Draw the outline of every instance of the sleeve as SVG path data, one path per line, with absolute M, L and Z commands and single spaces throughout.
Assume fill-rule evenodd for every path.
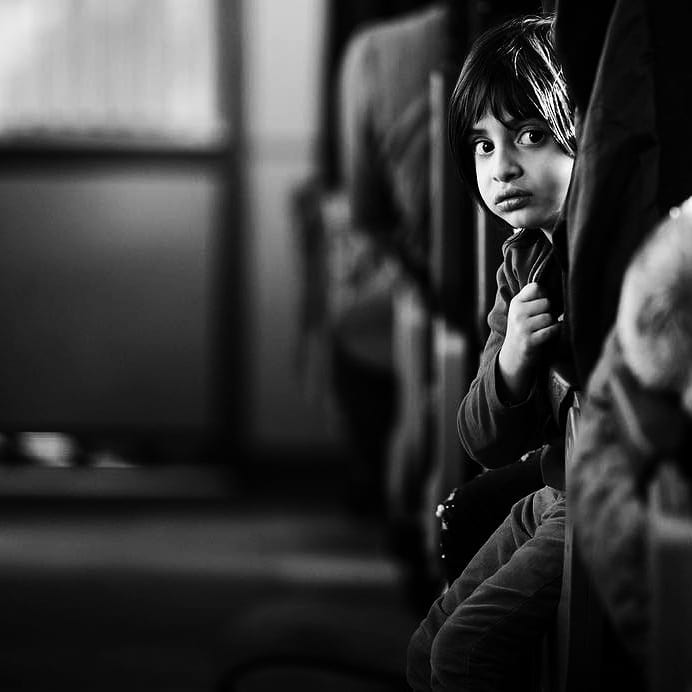
M 510 302 L 521 288 L 512 270 L 511 250 L 505 247 L 505 260 L 497 273 L 497 284 L 498 288 L 494 305 L 488 317 L 490 333 L 481 356 L 478 372 L 459 408 L 457 418 L 458 431 L 463 445 L 470 457 L 486 468 L 496 468 L 514 462 L 526 452 L 542 443 L 540 435 L 545 420 L 537 401 L 537 390 L 535 386 L 523 402 L 508 404 L 503 401 L 497 361 L 506 333 L 507 316 Z
M 684 424 L 679 410 L 674 411 L 668 402 L 640 388 L 625 365 L 617 336 L 611 333 L 588 385 L 572 459 L 567 469 L 567 485 L 570 504 L 574 519 L 575 533 L 587 567 L 594 577 L 594 584 L 608 613 L 628 648 L 638 661 L 647 657 L 648 599 L 646 572 L 646 507 L 643 490 L 657 460 L 673 452 Z

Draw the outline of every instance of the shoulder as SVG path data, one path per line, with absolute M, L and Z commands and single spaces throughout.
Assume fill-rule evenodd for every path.
M 377 47 L 379 29 L 377 25 L 369 25 L 364 28 L 360 28 L 348 41 L 343 54 L 342 65 L 342 70 L 347 73 L 360 72 L 367 74 L 368 67 L 371 67 L 375 57 L 375 50 Z
M 398 18 L 368 24 L 358 29 L 348 44 L 345 61 L 359 64 L 364 68 L 371 69 L 377 66 L 381 69 L 398 71 L 402 70 L 402 60 L 410 70 L 419 69 L 426 72 L 440 60 L 447 29 L 448 10 L 443 6 L 434 5 L 433 7 Z M 415 60 L 410 59 L 415 55 Z
M 381 40 L 386 43 L 390 42 L 407 46 L 414 44 L 425 44 L 439 41 L 439 37 L 446 32 L 448 17 L 448 10 L 444 6 L 435 5 L 430 8 L 404 15 L 399 18 L 381 24 Z
M 346 46 L 341 60 L 339 82 L 341 106 L 345 113 L 357 114 L 362 118 L 369 109 L 370 105 L 378 99 L 378 88 L 381 81 L 381 62 L 379 44 L 380 25 L 369 25 L 364 28 L 359 29 L 349 40 Z

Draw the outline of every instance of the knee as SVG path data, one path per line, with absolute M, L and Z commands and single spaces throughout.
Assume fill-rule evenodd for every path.
M 439 683 L 453 680 L 458 681 L 459 677 L 467 674 L 474 645 L 462 624 L 449 619 L 439 630 L 432 644 L 430 652 L 430 665 L 432 677 Z
M 521 662 L 526 660 L 526 653 L 532 651 L 524 644 L 516 641 L 509 649 L 499 644 L 491 629 L 477 627 L 471 612 L 462 613 L 457 611 L 457 617 L 449 620 L 440 628 L 431 647 L 430 666 L 432 685 L 437 689 L 462 689 L 495 690 L 524 689 L 526 668 Z
M 432 638 L 426 630 L 425 623 L 422 623 L 410 639 L 407 654 L 407 667 L 406 672 L 407 680 L 411 688 L 416 691 L 430 690 L 430 661 Z

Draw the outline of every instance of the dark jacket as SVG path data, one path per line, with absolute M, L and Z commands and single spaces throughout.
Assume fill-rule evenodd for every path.
M 497 378 L 498 355 L 506 335 L 507 316 L 511 300 L 525 285 L 535 280 L 544 287 L 553 309 L 558 315 L 562 310 L 562 294 L 561 271 L 554 255 L 551 243 L 539 229 L 523 229 L 510 237 L 503 245 L 504 260 L 497 273 L 497 291 L 495 303 L 488 317 L 490 333 L 481 356 L 478 372 L 458 410 L 457 422 L 460 438 L 469 456 L 486 468 L 495 468 L 515 462 L 526 452 L 543 446 L 542 467 L 545 483 L 559 489 L 564 489 L 564 443 L 553 421 L 546 389 L 539 376 L 526 400 L 510 406 L 502 400 L 501 381 Z M 550 357 L 550 351 L 545 351 L 546 364 Z

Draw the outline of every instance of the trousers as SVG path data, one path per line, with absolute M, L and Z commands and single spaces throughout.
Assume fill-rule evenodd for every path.
M 527 661 L 531 661 L 544 633 L 554 617 L 561 590 L 563 563 L 565 519 L 565 496 L 561 491 L 546 486 L 515 503 L 504 521 L 483 545 L 461 574 L 435 602 L 410 640 L 407 657 L 407 677 L 410 687 L 417 692 L 427 691 L 484 692 L 517 689 L 521 675 L 528 675 Z
M 502 522 L 516 502 L 545 485 L 541 472 L 540 449 L 522 461 L 484 472 L 460 485 L 448 499 L 442 518 L 443 525 L 439 535 L 446 581 L 450 584 L 457 578 L 482 546 Z

